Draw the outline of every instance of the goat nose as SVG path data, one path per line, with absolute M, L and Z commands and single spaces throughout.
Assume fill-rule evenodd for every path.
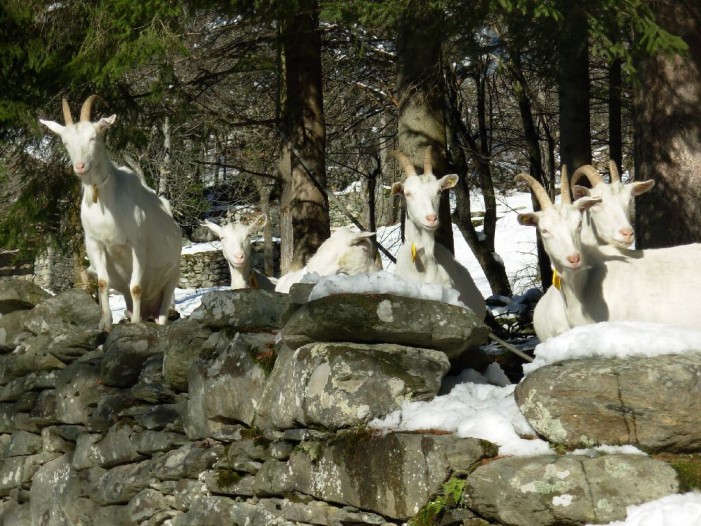
M 632 228 L 628 227 L 626 228 L 621 228 L 620 231 L 619 231 L 625 242 L 630 243 L 633 241 L 634 237 L 634 232 Z
M 83 170 L 85 167 L 85 163 L 81 161 L 75 163 L 75 168 L 79 170 Z
M 437 222 L 438 218 L 436 214 L 427 214 L 426 216 L 426 220 L 431 223 L 433 223 Z
M 574 253 L 567 256 L 567 261 L 573 265 L 577 265 L 581 262 L 581 257 L 579 253 Z

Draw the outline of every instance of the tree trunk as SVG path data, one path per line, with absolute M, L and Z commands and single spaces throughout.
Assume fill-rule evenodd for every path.
M 683 38 L 690 48 L 685 56 L 656 56 L 643 59 L 638 68 L 641 81 L 634 98 L 636 135 L 635 150 L 636 178 L 640 180 L 654 179 L 657 184 L 654 191 L 640 197 L 636 204 L 636 235 L 640 248 L 654 248 L 701 242 L 701 108 L 701 8 L 696 0 L 676 1 L 667 0 L 653 3 L 658 22 L 664 29 Z
M 561 163 L 566 165 L 571 173 L 580 166 L 591 162 L 589 57 L 588 46 L 588 27 L 586 16 L 583 10 L 577 7 L 573 7 L 564 12 L 564 23 L 560 29 L 559 70 L 560 149 Z
M 455 222 L 462 233 L 484 272 L 493 293 L 510 297 L 512 292 L 503 260 L 495 253 L 496 215 L 496 200 L 489 161 L 490 157 L 486 118 L 486 95 L 484 78 L 477 76 L 478 116 L 480 130 L 478 143 L 473 139 L 462 118 L 457 95 L 457 79 L 448 86 L 450 126 L 453 141 L 460 147 L 455 149 L 454 168 L 461 176 L 455 188 L 456 201 Z M 460 156 L 457 152 L 467 152 L 476 172 L 483 198 L 485 209 L 483 228 L 478 232 L 472 222 L 470 200 L 470 184 L 468 178 L 469 168 L 464 153 Z
M 317 0 L 301 0 L 297 11 L 287 16 L 283 23 L 281 36 L 282 40 L 285 66 L 285 97 L 283 115 L 283 143 L 280 166 L 282 185 L 281 233 L 283 244 L 281 267 L 283 273 L 302 267 L 330 234 L 330 224 L 327 197 L 314 181 L 314 176 L 324 187 L 326 183 L 325 154 L 326 135 L 323 108 L 321 54 L 321 36 L 319 30 L 319 8 Z
M 511 70 L 514 77 L 513 89 L 517 99 L 529 157 L 529 173 L 547 189 L 554 203 L 554 190 L 553 177 L 547 177 L 546 171 L 544 170 L 537 127 L 533 113 L 529 94 L 527 81 L 522 69 L 520 53 L 512 51 L 512 57 Z M 544 292 L 552 284 L 552 271 L 550 259 L 544 248 L 541 236 L 537 233 L 536 247 L 539 273 Z M 537 199 L 532 195 L 533 210 L 540 210 L 540 205 Z
M 622 63 L 620 59 L 615 59 L 609 66 L 609 87 L 608 110 L 609 146 L 609 158 L 615 161 L 621 172 L 625 169 L 622 165 L 622 72 Z
M 426 7 L 424 3 L 414 0 L 404 12 L 408 13 L 400 20 L 397 41 L 397 94 L 399 102 L 398 148 L 413 161 L 419 173 L 423 170 L 424 149 L 429 145 L 433 147 L 433 173 L 439 178 L 446 174 L 446 135 L 443 94 L 445 85 L 442 74 L 442 36 L 441 25 L 442 17 L 440 12 Z M 454 251 L 449 199 L 449 192 L 442 192 L 439 214 L 440 226 L 436 233 L 436 241 L 442 244 L 452 252 Z
M 160 164 L 158 187 L 158 195 L 164 197 L 168 197 L 168 182 L 170 178 L 171 170 L 171 137 L 169 117 L 167 115 L 164 120 L 162 129 L 164 138 L 163 148 L 164 150 L 162 160 Z

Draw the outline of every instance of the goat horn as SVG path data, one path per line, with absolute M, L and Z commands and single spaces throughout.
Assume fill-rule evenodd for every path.
M 430 145 L 426 147 L 424 155 L 424 168 L 423 175 L 434 173 L 432 171 L 432 146 Z
M 566 204 L 571 204 L 570 187 L 568 180 L 568 173 L 567 166 L 563 164 L 561 168 L 561 203 Z
M 82 106 L 80 116 L 80 121 L 91 121 L 91 110 L 93 104 L 96 100 L 105 104 L 107 103 L 99 95 L 93 94 L 86 99 Z
M 73 119 L 71 113 L 70 107 L 67 99 L 63 97 L 62 101 L 62 105 L 64 117 L 65 125 L 68 126 L 73 124 Z
M 407 176 L 417 175 L 416 170 L 414 166 L 412 161 L 403 153 L 397 150 L 394 150 L 389 154 L 396 159 L 400 164 Z
M 603 177 L 600 174 L 593 166 L 589 165 L 580 166 L 574 173 L 570 185 L 574 186 L 581 177 L 586 176 L 590 182 L 593 188 L 599 184 L 604 183 Z
M 542 209 L 548 208 L 553 204 L 547 192 L 543 186 L 534 178 L 530 175 L 525 173 L 519 173 L 515 178 L 516 180 L 520 180 L 524 181 L 528 184 L 539 203 Z
M 609 164 L 609 169 L 610 173 L 611 183 L 615 182 L 619 182 L 621 181 L 618 169 L 615 161 L 610 159 Z

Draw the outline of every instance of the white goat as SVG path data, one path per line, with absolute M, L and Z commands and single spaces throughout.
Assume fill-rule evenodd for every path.
M 267 222 L 267 215 L 261 214 L 249 226 L 240 222 L 232 223 L 221 226 L 206 220 L 201 225 L 209 229 L 222 240 L 222 252 L 229 265 L 232 289 L 243 289 L 247 288 L 260 289 L 271 291 L 275 288 L 274 284 L 264 275 L 252 267 L 251 254 L 251 235 L 256 231 L 265 226 Z
M 572 192 L 576 199 L 586 196 L 600 198 L 601 202 L 593 206 L 585 211 L 581 235 L 582 250 L 591 258 L 598 258 L 599 254 L 606 253 L 613 255 L 633 248 L 634 232 L 629 220 L 629 208 L 633 198 L 650 190 L 655 185 L 652 180 L 622 184 L 615 162 L 609 161 L 611 180 L 609 185 L 592 165 L 585 165 L 577 169 L 573 175 L 571 183 Z M 556 274 L 555 284 L 548 289 L 536 306 L 533 316 L 534 329 L 539 339 L 543 341 L 560 334 L 571 328 L 567 320 L 566 307 L 563 297 L 558 288 L 559 281 Z M 582 177 L 587 177 L 591 184 L 591 189 L 575 184 Z M 566 167 L 562 166 L 563 178 L 566 178 Z
M 380 270 L 375 260 L 373 243 L 369 238 L 376 234 L 372 232 L 355 232 L 348 229 L 339 229 L 320 245 L 316 253 L 311 257 L 303 268 L 286 274 L 279 279 L 275 291 L 287 293 L 292 285 L 301 281 L 305 275 L 315 273 L 321 276 L 340 274 L 354 275 L 361 273 L 370 273 Z
M 69 154 L 74 170 L 82 184 L 81 220 L 85 233 L 86 248 L 92 269 L 97 274 L 101 314 L 99 328 L 109 332 L 112 327 L 112 315 L 109 304 L 109 287 L 123 294 L 133 324 L 153 317 L 160 325 L 167 322 L 169 308 L 173 302 L 180 271 L 181 232 L 170 211 L 169 203 L 161 198 L 132 171 L 125 167 L 118 167 L 110 159 L 104 143 L 104 133 L 116 120 L 116 114 L 94 123 L 90 121 L 91 108 L 98 95 L 92 95 L 83 103 L 79 122 L 74 124 L 67 100 L 63 99 L 65 126 L 53 121 L 39 121 L 60 136 Z
M 540 184 L 528 174 L 520 174 L 516 177 L 528 183 L 542 207 L 542 211 L 519 215 L 519 223 L 539 228 L 546 249 L 556 270 L 561 276 L 561 292 L 566 306 L 567 320 L 571 327 L 605 321 L 643 321 L 669 324 L 701 329 L 701 306 L 698 301 L 701 290 L 701 275 L 696 268 L 701 255 L 701 243 L 661 249 L 625 252 L 626 255 L 601 252 L 598 257 L 592 257 L 590 251 L 582 251 L 580 232 L 583 212 L 602 201 L 600 197 L 582 197 L 573 203 L 567 198 L 557 205 L 553 204 Z
M 418 176 L 411 160 L 401 152 L 394 151 L 393 155 L 400 163 L 406 175 L 406 180 L 393 184 L 392 195 L 402 194 L 406 202 L 406 212 L 405 241 L 398 251 L 395 273 L 403 278 L 422 283 L 437 283 L 449 288 L 455 288 L 459 293 L 459 299 L 483 321 L 486 316 L 486 306 L 485 301 L 466 268 L 456 261 L 452 253 L 442 245 L 435 242 L 435 233 L 439 226 L 438 210 L 441 192 L 456 186 L 459 177 L 455 174 L 445 175 L 439 180 L 432 174 L 431 147 L 425 149 L 423 175 Z

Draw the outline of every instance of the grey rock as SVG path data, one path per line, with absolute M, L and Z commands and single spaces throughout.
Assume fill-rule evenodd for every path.
M 399 408 L 405 400 L 431 400 L 440 388 L 441 380 L 450 367 L 446 354 L 439 351 L 388 344 L 367 345 L 348 343 L 316 343 L 293 350 L 282 347 L 258 409 L 257 425 L 282 429 L 304 426 L 311 427 L 319 426 L 329 429 L 336 429 L 364 424 L 376 417 L 385 415 Z
M 641 357 L 625 359 L 593 359 L 569 361 L 538 369 L 526 377 L 515 391 L 516 400 L 521 410 L 535 430 L 551 442 L 564 444 L 570 447 L 588 447 L 601 444 L 613 445 L 632 444 L 646 451 L 691 452 L 701 450 L 701 429 L 698 424 L 698 417 L 701 412 L 701 353 L 677 356 Z
M 25 322 L 31 315 L 30 311 L 21 310 L 0 316 L 0 353 L 8 353 L 14 351 L 21 343 L 25 339 L 32 335 L 25 328 Z M 0 383 L 5 376 L 0 375 Z M 0 364 L 4 363 L 0 359 Z
M 148 429 L 139 432 L 132 435 L 132 443 L 137 452 L 143 455 L 152 456 L 157 453 L 169 451 L 180 447 L 188 442 L 187 438 L 182 434 L 173 432 L 149 430 Z
M 273 483 L 285 489 L 289 485 L 295 490 L 328 502 L 349 505 L 385 516 L 403 520 L 414 516 L 442 486 L 449 472 L 468 472 L 478 460 L 496 455 L 497 448 L 493 444 L 475 439 L 466 439 L 448 435 L 434 435 L 403 433 L 391 433 L 384 436 L 375 436 L 367 432 L 356 433 L 346 432 L 319 448 L 309 444 L 294 451 L 286 464 L 275 461 L 268 461 L 256 476 L 256 487 L 266 490 L 266 482 L 272 483 L 267 489 L 276 489 Z
M 41 429 L 41 435 L 43 443 L 43 450 L 47 452 L 64 453 L 74 451 L 76 442 L 78 438 L 86 429 L 82 426 L 48 426 Z
M 101 373 L 104 383 L 109 386 L 120 387 L 130 387 L 137 383 L 145 362 L 152 356 L 162 354 L 165 350 L 165 337 L 167 328 L 153 323 L 143 323 L 139 324 L 125 324 L 115 326 L 107 338 L 103 346 L 104 356 L 102 363 Z
M 246 335 L 238 334 L 227 348 L 208 361 L 200 360 L 190 368 L 188 380 L 190 398 L 188 404 L 187 433 L 190 438 L 216 437 L 222 429 L 226 430 L 232 424 L 244 423 L 251 426 L 256 415 L 255 411 L 260 402 L 266 381 L 267 371 L 264 364 L 274 358 L 273 343 L 273 336 L 266 334 Z
M 141 523 L 149 519 L 160 512 L 166 511 L 168 507 L 164 496 L 155 490 L 147 488 L 141 491 L 130 500 L 127 507 L 130 519 L 136 523 Z
M 221 290 L 209 292 L 203 296 L 201 305 L 190 316 L 190 320 L 200 321 L 205 325 L 215 330 L 226 329 L 236 332 L 258 332 L 262 330 L 276 330 L 282 328 L 282 318 L 291 304 L 287 294 L 266 291 L 261 289 L 241 289 L 239 290 Z
M 295 502 L 285 499 L 261 499 L 257 505 L 267 510 L 272 514 L 279 514 L 287 520 L 297 523 L 330 525 L 342 524 L 390 526 L 384 519 L 378 515 L 357 510 L 344 509 L 333 506 L 321 501 Z
M 146 405 L 133 408 L 124 412 L 124 416 L 132 416 L 139 425 L 149 430 L 159 430 L 172 431 L 180 433 L 184 433 L 183 416 L 187 408 L 186 402 L 171 404 L 162 404 L 151 406 Z
M 626 506 L 637 505 L 677 492 L 679 488 L 675 471 L 669 465 L 642 455 L 605 455 L 593 458 L 586 456 L 553 456 L 538 457 L 515 457 L 499 459 L 479 467 L 468 477 L 464 495 L 467 507 L 486 519 L 510 526 L 553 526 L 588 523 L 601 524 L 626 518 Z
M 440 350 L 451 359 L 455 359 L 469 349 L 473 349 L 486 342 L 489 330 L 472 311 L 442 302 L 382 294 L 357 294 L 347 293 L 324 297 L 305 304 L 290 317 L 282 331 L 283 342 L 289 347 L 296 348 L 314 342 L 392 343 L 401 345 Z
M 4 345 L 14 352 L 15 359 L 8 362 L 0 359 L 0 383 L 4 383 L 8 375 L 16 377 L 35 371 L 61 368 L 66 364 L 95 349 L 104 339 L 104 333 L 96 328 L 100 318 L 99 308 L 88 294 L 78 289 L 72 289 L 42 302 L 34 308 L 8 320 L 14 313 L 0 318 L 0 346 Z
M 123 424 L 119 424 L 112 427 L 104 436 L 87 434 L 81 435 L 77 441 L 73 464 L 75 469 L 84 469 L 95 466 L 94 461 L 99 467 L 110 468 L 121 464 L 139 462 L 146 458 L 136 450 L 133 436 L 139 432 L 139 428 Z
M 33 478 L 30 494 L 30 505 L 32 525 L 60 525 L 85 524 L 94 517 L 96 506 L 89 499 L 81 499 L 81 483 L 76 473 L 71 467 L 70 455 L 66 454 L 44 464 L 36 473 Z
M 0 523 L 4 526 L 32 526 L 30 508 L 29 503 L 21 504 L 14 500 L 8 498 L 0 508 Z
M 188 371 L 192 363 L 198 359 L 207 357 L 227 346 L 231 339 L 220 333 L 213 333 L 211 329 L 198 322 L 188 318 L 176 321 L 168 327 L 167 337 L 167 344 L 163 359 L 163 375 L 165 383 L 176 392 L 188 392 Z
M 47 292 L 37 285 L 27 280 L 19 279 L 12 279 L 0 281 L 0 315 L 5 315 L 14 311 L 31 309 L 43 301 L 51 297 L 51 294 Z
M 87 429 L 92 432 L 106 432 L 119 418 L 123 416 L 126 410 L 135 406 L 138 402 L 128 390 L 114 390 L 102 397 L 97 403 L 95 408 L 90 415 L 87 422 Z
M 11 494 L 15 490 L 30 483 L 38 469 L 43 465 L 55 459 L 60 456 L 59 454 L 44 452 L 31 455 L 5 458 L 0 466 L 0 497 L 5 497 Z
M 151 474 L 153 461 L 145 461 L 140 463 L 122 465 L 114 467 L 102 475 L 92 486 L 91 499 L 98 504 L 104 506 L 119 504 L 127 504 L 135 496 L 144 489 L 148 488 L 151 482 L 155 477 Z
M 154 461 L 151 471 L 154 476 L 161 480 L 176 480 L 184 478 L 198 479 L 199 474 L 211 468 L 214 464 L 225 456 L 224 446 L 218 445 L 210 447 L 205 447 L 191 443 L 188 443 L 177 449 L 168 452 L 156 459 Z
M 24 431 L 17 431 L 12 434 L 9 442 L 5 448 L 3 457 L 6 458 L 20 456 L 32 455 L 43 451 L 43 441 L 41 435 Z
M 42 393 L 51 393 L 55 398 L 55 421 L 64 424 L 86 424 L 91 415 L 92 410 L 103 398 L 117 391 L 113 388 L 107 387 L 102 383 L 98 367 L 94 365 L 74 362 L 59 372 L 56 389 Z

